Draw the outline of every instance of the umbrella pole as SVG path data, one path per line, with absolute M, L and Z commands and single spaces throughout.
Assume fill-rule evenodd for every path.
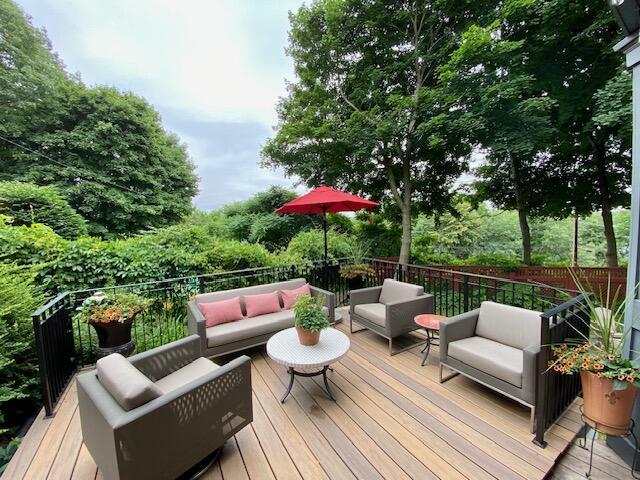
M 324 241 L 324 259 L 326 265 L 328 262 L 328 251 L 327 230 L 326 209 L 326 207 L 323 207 L 323 219 Z

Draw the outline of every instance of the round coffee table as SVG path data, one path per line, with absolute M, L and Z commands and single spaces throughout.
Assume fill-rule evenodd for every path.
M 424 366 L 425 364 L 432 344 L 439 345 L 439 343 L 434 342 L 435 338 L 435 331 L 439 331 L 440 327 L 440 321 L 448 317 L 434 314 L 423 314 L 415 316 L 414 320 L 416 324 L 426 329 L 427 337 L 426 344 L 422 351 L 423 355 L 421 365 Z
M 290 377 L 290 381 L 286 391 L 281 400 L 283 403 L 290 393 L 293 386 L 295 376 L 310 377 L 322 375 L 327 392 L 330 398 L 335 401 L 335 396 L 329 384 L 326 373 L 330 369 L 330 365 L 338 361 L 348 353 L 350 346 L 350 340 L 345 334 L 333 328 L 326 328 L 321 331 L 319 343 L 312 346 L 304 346 L 300 344 L 295 328 L 290 328 L 277 333 L 267 341 L 267 353 L 276 363 L 286 366 Z M 313 370 L 311 371 L 301 371 L 296 369 Z

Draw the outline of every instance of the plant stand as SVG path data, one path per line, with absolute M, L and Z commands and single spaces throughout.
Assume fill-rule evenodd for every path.
M 98 360 L 113 353 L 119 353 L 125 357 L 128 357 L 135 349 L 135 344 L 134 340 L 130 340 L 130 341 L 122 345 L 115 347 L 97 347 L 96 355 Z
M 580 408 L 581 414 L 581 418 L 584 424 L 583 428 L 582 445 L 578 444 L 581 448 L 586 449 L 587 439 L 587 433 L 589 429 L 594 429 L 594 434 L 591 439 L 590 453 L 589 458 L 589 468 L 585 475 L 589 479 L 592 470 L 594 443 L 597 433 L 602 432 L 599 428 L 599 423 L 589 418 L 584 414 L 582 406 Z M 618 437 L 632 437 L 634 441 L 634 456 L 631 468 L 631 476 L 635 479 L 640 479 L 640 475 L 636 475 L 636 467 L 638 447 L 638 440 L 634 432 L 635 423 L 633 419 L 630 419 L 630 424 L 628 430 L 624 433 L 620 435 L 614 435 L 606 433 L 607 436 Z M 600 425 L 603 427 L 606 425 Z

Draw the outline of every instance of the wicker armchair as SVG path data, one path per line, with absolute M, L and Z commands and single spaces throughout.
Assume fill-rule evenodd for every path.
M 414 321 L 416 315 L 435 312 L 433 295 L 425 294 L 422 286 L 400 282 L 392 279 L 385 279 L 382 286 L 350 291 L 350 331 L 354 334 L 353 321 L 389 340 L 389 354 L 393 355 L 412 348 L 424 341 L 396 350 L 393 349 L 393 339 L 420 328 Z
M 128 410 L 119 403 L 100 380 L 96 370 L 77 376 L 78 398 L 83 440 L 105 479 L 153 479 L 176 478 L 220 449 L 227 440 L 253 420 L 250 359 L 246 355 L 221 366 L 212 365 L 209 370 L 194 372 L 193 365 L 210 361 L 201 357 L 201 339 L 196 335 L 134 356 L 127 360 L 157 386 L 164 379 L 171 378 L 172 388 L 166 389 L 166 381 L 161 395 L 139 406 Z

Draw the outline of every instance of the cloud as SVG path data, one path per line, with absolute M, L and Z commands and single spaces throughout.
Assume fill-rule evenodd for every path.
M 167 127 L 189 144 L 191 154 L 202 180 L 201 193 L 196 199 L 197 207 L 209 209 L 231 200 L 242 199 L 273 183 L 291 185 L 292 181 L 283 179 L 282 172 L 262 169 L 258 166 L 260 147 L 271 133 L 270 127 L 276 122 L 275 107 L 278 97 L 285 94 L 284 78 L 293 78 L 292 62 L 283 52 L 287 42 L 288 21 L 287 13 L 301 4 L 301 0 L 263 0 L 259 1 L 197 0 L 182 2 L 171 0 L 112 0 L 108 2 L 80 0 L 17 0 L 25 12 L 32 16 L 35 25 L 46 28 L 54 46 L 71 72 L 79 72 L 87 85 L 105 84 L 132 91 L 144 97 L 160 111 Z M 216 192 L 207 191 L 211 184 L 216 184 Z

